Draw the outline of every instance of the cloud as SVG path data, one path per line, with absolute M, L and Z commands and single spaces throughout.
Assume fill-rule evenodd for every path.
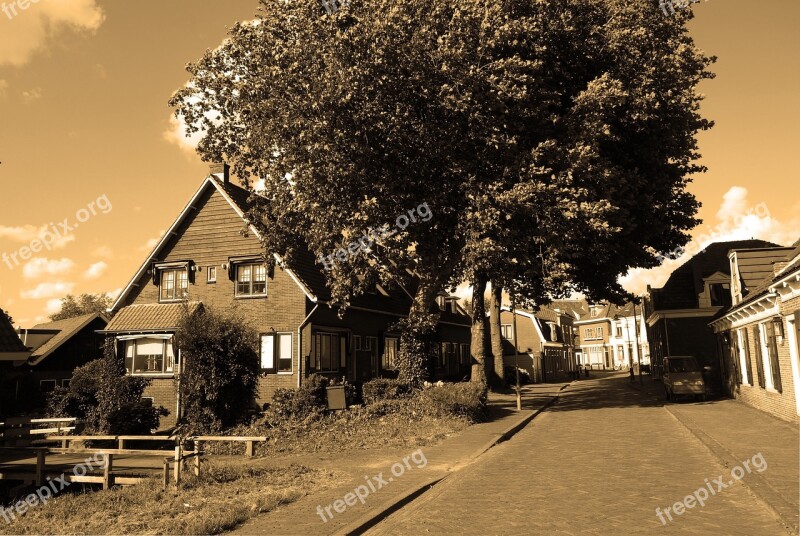
M 33 289 L 27 290 L 22 290 L 20 293 L 20 297 L 24 299 L 40 299 L 62 297 L 71 293 L 75 286 L 75 284 L 70 282 L 53 282 L 55 283 L 45 282 L 47 283 L 42 283 Z
M 73 268 L 74 263 L 71 259 L 63 258 L 59 260 L 37 257 L 32 259 L 23 266 L 23 277 L 27 279 L 35 279 L 45 275 L 52 275 L 56 276 L 65 274 Z
M 27 4 L 28 8 L 22 9 L 18 2 L 11 1 L 2 3 L 3 9 L 0 19 L 0 34 L 3 38 L 0 42 L 0 66 L 7 65 L 18 67 L 27 64 L 37 52 L 44 49 L 65 31 L 94 33 L 99 29 L 106 17 L 96 0 L 38 0 Z
M 157 237 L 151 238 L 142 246 L 138 249 L 141 251 L 148 252 L 148 253 L 152 251 L 164 235 L 165 230 L 161 229 Z
M 96 257 L 105 258 L 109 259 L 113 257 L 113 251 L 107 246 L 100 246 L 93 250 L 92 255 Z
M 674 260 L 665 260 L 661 266 L 649 270 L 637 269 L 633 270 L 619 279 L 622 286 L 630 292 L 641 293 L 645 291 L 648 284 L 657 288 L 663 285 L 674 270 L 712 243 L 756 238 L 782 245 L 789 245 L 797 240 L 800 227 L 800 216 L 787 221 L 780 221 L 772 216 L 768 206 L 764 203 L 752 204 L 748 198 L 748 190 L 740 186 L 733 186 L 723 195 L 720 207 L 715 215 L 716 221 L 714 226 L 703 225 L 694 231 L 692 241 L 683 248 L 683 252 L 677 250 L 678 258 Z
M 63 235 L 53 233 L 53 228 L 47 225 L 39 227 L 29 224 L 19 226 L 6 226 L 0 225 L 0 238 L 4 237 L 20 243 L 29 243 L 35 239 L 40 239 L 47 233 L 50 237 L 49 243 L 51 248 L 58 249 L 65 247 L 69 243 L 75 240 L 75 236 L 72 234 Z
M 27 91 L 23 91 L 22 94 L 23 100 L 25 104 L 29 104 L 41 98 L 43 94 L 43 91 L 41 87 L 36 87 Z
M 51 299 L 46 302 L 45 310 L 48 316 L 58 313 L 61 309 L 61 299 L 55 298 L 57 299 Z
M 98 279 L 104 274 L 108 267 L 108 264 L 103 261 L 98 262 L 93 264 L 88 268 L 84 274 L 84 278 L 91 280 Z
M 122 286 L 119 288 L 115 289 L 110 292 L 107 293 L 112 300 L 116 300 L 119 296 L 123 290 Z

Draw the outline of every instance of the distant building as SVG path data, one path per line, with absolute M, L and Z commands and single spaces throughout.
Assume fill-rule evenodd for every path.
M 518 365 L 522 369 L 527 371 L 534 383 L 567 379 L 576 368 L 573 317 L 568 313 L 543 306 L 536 312 L 520 309 L 516 309 L 516 340 L 518 355 L 514 347 L 514 314 L 510 308 L 504 306 L 501 311 L 501 333 L 503 340 L 504 363 L 506 367 Z
M 728 252 L 738 251 L 744 261 L 740 264 L 744 271 L 740 274 L 737 285 L 749 286 L 760 278 L 757 274 L 771 271 L 772 262 L 783 258 L 790 250 L 762 240 L 745 240 L 713 243 L 676 269 L 662 288 L 648 288 L 645 300 L 645 311 L 653 371 L 656 377 L 660 377 L 663 370 L 663 357 L 668 356 L 694 356 L 705 369 L 704 377 L 711 393 L 722 392 L 723 363 L 718 357 L 716 338 L 708 323 L 725 308 L 731 305 L 731 263 Z
M 15 363 L 21 363 L 28 359 L 31 353 L 22 343 L 4 311 L 0 308 L 0 417 L 10 414 L 16 391 L 12 376 Z
M 792 248 L 738 249 L 729 251 L 731 304 L 709 324 L 718 337 L 718 354 L 723 364 L 723 384 L 725 392 L 747 404 L 787 420 L 798 422 L 800 413 L 800 240 Z

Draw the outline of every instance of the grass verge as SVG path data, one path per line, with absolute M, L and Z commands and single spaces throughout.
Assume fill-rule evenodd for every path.
M 41 505 L 33 508 L 10 524 L 0 523 L 0 534 L 105 534 L 112 535 L 135 534 L 217 534 L 232 528 L 257 515 L 295 501 L 305 495 L 328 487 L 333 481 L 333 474 L 297 465 L 277 468 L 268 466 L 266 461 L 209 461 L 203 467 L 200 477 L 188 476 L 179 489 L 163 490 L 157 478 L 139 485 L 102 491 L 62 494 Z

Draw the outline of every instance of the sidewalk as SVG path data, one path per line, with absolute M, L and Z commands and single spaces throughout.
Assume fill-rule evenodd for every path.
M 796 533 L 798 532 L 798 513 L 800 509 L 800 430 L 797 425 L 782 420 L 735 400 L 722 398 L 703 403 L 684 402 L 664 403 L 667 410 L 705 445 L 725 466 L 732 468 L 760 453 L 766 461 L 768 468 L 761 473 L 753 472 L 742 480 L 750 489 L 757 496 Z M 661 383 L 645 377 L 642 396 L 663 398 L 663 388 Z
M 542 384 L 524 386 L 522 392 L 522 412 L 516 412 L 516 398 L 514 393 L 490 394 L 489 400 L 491 421 L 471 426 L 462 432 L 451 436 L 435 446 L 421 448 L 428 464 L 417 466 L 413 462 L 402 476 L 390 478 L 392 465 L 411 455 L 417 448 L 393 449 L 357 450 L 327 455 L 313 455 L 276 460 L 280 464 L 292 462 L 333 472 L 340 475 L 337 479 L 341 484 L 306 497 L 249 521 L 231 532 L 237 534 L 274 534 L 278 535 L 351 533 L 360 532 L 373 523 L 377 517 L 423 492 L 440 480 L 467 465 L 495 444 L 507 438 L 530 421 L 540 410 L 554 401 L 560 391 L 570 383 Z M 341 513 L 334 512 L 333 518 L 324 522 L 317 510 L 317 506 L 327 507 L 381 472 L 387 482 L 383 488 L 368 495 L 364 504 L 357 502 Z

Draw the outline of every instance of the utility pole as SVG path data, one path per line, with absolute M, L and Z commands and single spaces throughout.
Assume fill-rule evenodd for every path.
M 512 293 L 511 299 L 512 311 L 512 327 L 513 343 L 515 354 L 516 389 L 517 410 L 521 412 L 521 393 L 520 386 L 519 363 L 519 353 L 517 345 L 517 336 L 516 313 L 515 297 Z
M 639 371 L 639 381 L 641 387 L 643 383 L 641 357 L 639 346 L 639 336 L 638 317 L 636 311 L 636 303 L 634 300 L 633 304 L 634 320 L 634 327 L 635 343 L 636 355 L 638 363 Z

